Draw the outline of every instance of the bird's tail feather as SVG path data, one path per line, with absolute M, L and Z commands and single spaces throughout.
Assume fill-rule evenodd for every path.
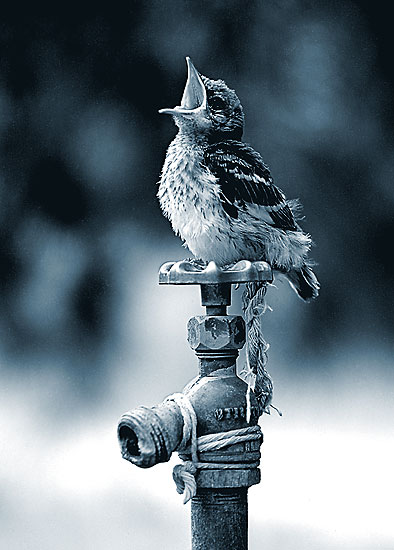
M 320 284 L 310 265 L 306 264 L 300 269 L 294 269 L 285 274 L 288 279 L 290 284 L 297 293 L 301 299 L 308 301 L 318 296 L 320 287 Z

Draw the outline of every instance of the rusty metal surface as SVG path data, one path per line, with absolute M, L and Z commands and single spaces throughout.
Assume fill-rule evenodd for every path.
M 197 316 L 190 319 L 188 323 L 188 341 L 191 348 L 198 351 L 207 350 L 237 350 L 242 348 L 245 342 L 245 324 L 243 318 L 239 316 L 206 316 Z
M 234 489 L 208 490 L 200 489 L 197 494 L 192 500 L 191 511 L 192 543 L 192 550 L 247 550 L 248 544 L 248 532 L 247 528 L 248 522 L 247 489 L 243 488 Z
M 200 262 L 191 260 L 184 260 L 175 262 L 167 262 L 161 266 L 159 273 L 159 284 L 176 284 L 180 285 L 191 284 L 245 283 L 246 282 L 272 282 L 273 278 L 272 271 L 268 263 L 261 261 L 251 262 L 247 260 L 242 260 L 231 266 L 218 267 L 213 260 L 206 265 Z
M 207 314 L 214 315 L 220 315 L 225 314 L 225 307 L 231 305 L 231 283 L 211 283 L 209 284 L 201 284 L 201 304 L 207 308 Z
M 149 468 L 161 462 L 165 462 L 169 460 L 173 451 L 181 441 L 183 421 L 178 407 L 172 401 L 166 401 L 151 408 L 145 407 L 138 407 L 124 414 L 118 422 L 118 438 L 121 449 L 122 457 L 138 467 Z
M 248 488 L 261 482 L 261 473 L 259 468 L 254 469 L 242 470 L 202 470 L 197 473 L 197 485 L 201 490 L 202 488 L 209 489 L 215 489 L 219 488 L 226 489 L 241 487 Z
M 225 368 L 219 368 L 196 380 L 185 388 L 184 392 L 190 400 L 198 417 L 197 435 L 200 436 L 233 430 L 257 424 L 260 411 L 255 396 L 251 394 L 252 415 L 249 424 L 246 420 L 246 384 L 236 374 L 234 358 L 233 366 Z M 260 482 L 260 472 L 258 468 L 254 467 L 250 469 L 241 467 L 237 469 L 211 469 L 199 471 L 196 477 L 197 488 L 226 488 L 249 487 Z M 199 458 L 201 462 L 250 464 L 257 463 L 260 459 L 260 449 L 261 441 L 240 442 L 219 451 L 199 452 Z M 191 459 L 187 453 L 180 453 L 180 457 L 185 460 Z

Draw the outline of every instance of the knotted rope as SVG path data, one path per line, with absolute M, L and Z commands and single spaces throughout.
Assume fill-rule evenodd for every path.
M 198 459 L 198 452 L 213 451 L 221 449 L 239 443 L 250 441 L 262 441 L 262 435 L 261 428 L 257 425 L 239 429 L 213 434 L 204 435 L 197 438 L 197 419 L 196 414 L 190 401 L 187 396 L 181 393 L 177 393 L 167 397 L 166 401 L 174 401 L 178 406 L 181 412 L 183 419 L 183 431 L 182 440 L 176 450 L 181 453 L 191 455 L 191 460 L 184 461 L 183 464 L 176 465 L 173 470 L 173 478 L 175 482 L 178 494 L 184 494 L 184 505 L 195 496 L 197 488 L 195 478 L 197 471 L 203 469 L 253 469 L 258 467 L 259 461 L 248 463 L 216 463 L 200 462 Z
M 273 395 L 273 383 L 271 378 L 266 369 L 266 365 L 268 360 L 267 352 L 269 348 L 269 344 L 265 341 L 261 328 L 260 316 L 270 307 L 266 304 L 265 298 L 267 287 L 267 283 L 246 283 L 245 288 L 242 307 L 245 319 L 247 332 L 246 345 L 246 368 L 240 373 L 248 386 L 246 397 L 247 403 L 247 420 L 249 423 L 251 414 L 250 395 L 250 391 L 253 390 L 260 405 L 263 412 L 270 414 L 270 408 Z

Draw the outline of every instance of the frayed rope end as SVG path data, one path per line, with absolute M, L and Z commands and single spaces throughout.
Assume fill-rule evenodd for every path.
M 196 490 L 197 490 L 195 478 L 195 474 L 197 470 L 196 466 L 191 462 L 185 462 L 182 464 L 176 465 L 173 470 L 173 478 L 176 485 L 176 489 L 179 494 L 184 494 L 184 499 L 183 503 L 185 504 L 192 498 L 196 495 Z

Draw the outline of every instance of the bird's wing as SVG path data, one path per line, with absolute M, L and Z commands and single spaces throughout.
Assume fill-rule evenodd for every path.
M 284 193 L 274 184 L 268 168 L 264 163 L 260 155 L 247 144 L 237 141 L 228 140 L 210 145 L 205 151 L 205 160 L 208 167 L 217 179 L 221 189 L 222 202 L 225 212 L 233 218 L 238 218 L 239 209 L 244 209 L 251 205 L 261 206 L 262 219 L 276 227 L 288 230 L 297 230 L 293 214 L 286 201 Z

